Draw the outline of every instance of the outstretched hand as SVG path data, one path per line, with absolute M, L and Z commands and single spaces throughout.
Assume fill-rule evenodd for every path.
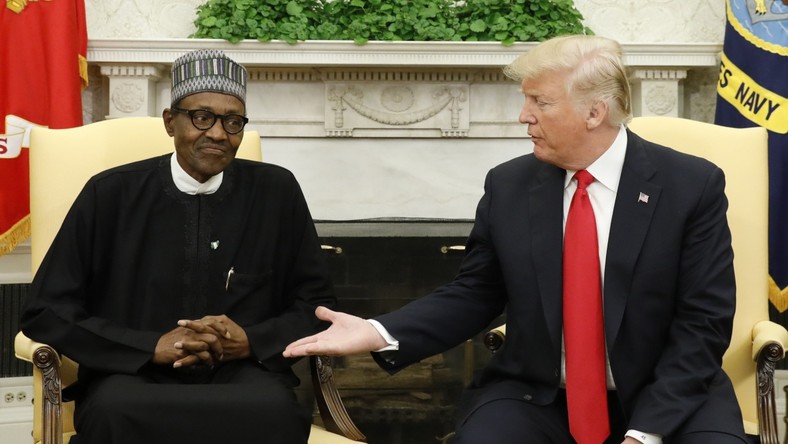
M 315 314 L 319 319 L 330 322 L 331 326 L 326 330 L 315 335 L 303 338 L 288 345 L 282 355 L 288 358 L 315 355 L 341 356 L 369 352 L 381 349 L 388 345 L 386 341 L 370 323 L 364 319 L 341 312 L 336 312 L 324 307 L 317 307 Z

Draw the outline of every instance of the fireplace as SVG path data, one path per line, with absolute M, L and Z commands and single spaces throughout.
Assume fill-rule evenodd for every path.
M 464 254 L 464 247 L 471 225 L 470 221 L 378 221 L 318 223 L 318 229 L 336 290 L 340 310 L 367 318 L 394 310 L 426 294 L 455 276 Z M 385 444 L 421 444 L 436 443 L 454 429 L 456 408 L 463 386 L 468 383 L 474 370 L 485 364 L 488 353 L 483 348 L 479 337 L 453 349 L 415 364 L 392 376 L 378 367 L 369 355 L 337 358 L 334 373 L 341 394 L 351 416 L 370 442 Z

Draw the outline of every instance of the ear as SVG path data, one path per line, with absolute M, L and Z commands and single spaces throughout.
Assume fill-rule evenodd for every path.
M 590 130 L 594 129 L 598 127 L 608 120 L 607 119 L 609 108 L 607 103 L 603 101 L 595 101 L 590 108 L 586 117 L 586 121 L 587 129 Z
M 169 108 L 165 108 L 162 113 L 163 122 L 167 132 L 170 137 L 174 137 L 175 132 L 174 127 L 173 118 L 173 113 Z

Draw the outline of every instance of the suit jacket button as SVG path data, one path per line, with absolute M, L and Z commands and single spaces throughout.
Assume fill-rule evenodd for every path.
M 529 401 L 531 401 L 533 398 L 533 396 L 529 394 L 527 394 L 523 396 L 524 400 Z

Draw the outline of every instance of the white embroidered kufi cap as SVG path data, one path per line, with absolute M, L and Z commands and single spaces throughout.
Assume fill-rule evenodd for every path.
M 247 79 L 248 75 L 245 68 L 228 57 L 221 50 L 201 49 L 185 54 L 174 61 L 172 68 L 172 80 L 171 101 L 173 105 L 186 96 L 201 92 L 215 92 L 232 95 L 245 103 Z

